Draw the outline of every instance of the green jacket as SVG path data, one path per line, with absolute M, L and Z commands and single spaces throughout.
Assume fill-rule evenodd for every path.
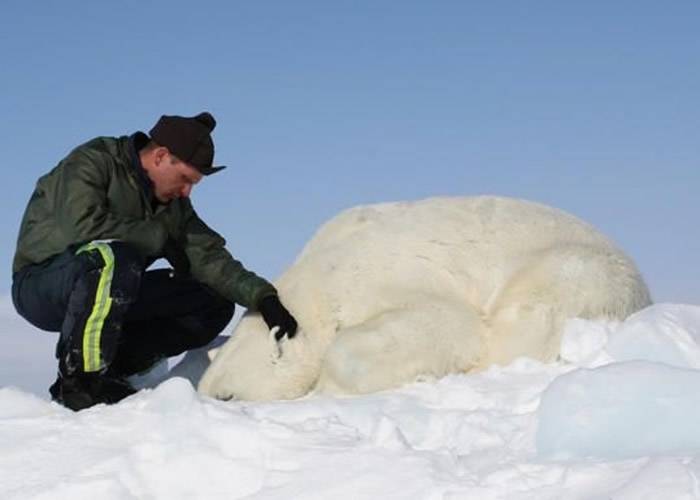
M 100 239 L 117 239 L 133 244 L 149 262 L 166 255 L 166 242 L 183 250 L 189 261 L 189 272 L 194 279 L 210 287 L 229 300 L 254 309 L 264 296 L 275 294 L 276 290 L 269 282 L 247 270 L 225 248 L 225 239 L 205 225 L 195 212 L 188 198 L 177 199 L 153 209 L 140 169 L 130 153 L 130 136 L 123 136 L 118 138 L 98 137 L 76 148 L 51 171 L 39 179 L 27 207 L 21 224 L 13 267 L 14 273 L 28 265 L 40 263 L 72 246 Z

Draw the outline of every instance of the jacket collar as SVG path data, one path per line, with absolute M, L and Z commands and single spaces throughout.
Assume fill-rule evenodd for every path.
M 148 200 L 150 200 L 153 209 L 157 205 L 157 201 L 154 195 L 153 184 L 146 172 L 140 160 L 139 151 L 151 140 L 145 133 L 138 131 L 130 136 L 128 142 L 128 148 L 130 160 L 130 163 L 134 170 L 141 186 Z

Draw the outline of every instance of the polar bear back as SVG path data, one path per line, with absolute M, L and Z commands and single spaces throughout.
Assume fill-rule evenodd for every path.
M 621 271 L 637 275 L 636 267 L 613 244 L 592 226 L 560 210 L 532 202 L 507 198 L 483 196 L 456 198 L 435 198 L 413 202 L 388 203 L 355 208 L 345 211 L 324 225 L 306 246 L 293 266 L 277 282 L 282 294 L 293 300 L 295 296 L 310 296 L 308 286 L 323 291 L 312 298 L 316 301 L 323 295 L 324 316 L 332 316 L 344 326 L 363 321 L 378 312 L 432 296 L 461 300 L 486 311 L 507 283 L 532 255 L 553 248 L 581 245 L 617 253 L 626 266 Z M 302 285 L 308 289 L 302 295 L 286 289 Z M 300 304 L 302 310 L 309 310 L 309 306 Z

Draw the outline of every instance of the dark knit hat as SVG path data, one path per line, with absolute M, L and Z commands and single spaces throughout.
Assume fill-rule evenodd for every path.
M 174 155 L 181 160 L 191 165 L 205 175 L 209 175 L 226 167 L 224 166 L 212 166 L 214 155 L 214 145 L 210 134 L 216 126 L 216 122 L 213 116 L 207 112 L 203 112 L 193 117 L 171 116 L 163 115 L 149 132 L 151 139 L 160 145 L 165 147 Z

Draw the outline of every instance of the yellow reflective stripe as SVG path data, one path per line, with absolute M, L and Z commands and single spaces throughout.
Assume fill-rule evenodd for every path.
M 76 253 L 93 250 L 99 251 L 105 263 L 101 272 L 92 311 L 86 322 L 83 337 L 83 356 L 84 372 L 91 372 L 98 371 L 101 367 L 100 344 L 104 322 L 110 311 L 112 302 L 111 293 L 111 286 L 114 269 L 114 256 L 111 248 L 108 244 L 101 242 L 91 242 L 81 247 Z

